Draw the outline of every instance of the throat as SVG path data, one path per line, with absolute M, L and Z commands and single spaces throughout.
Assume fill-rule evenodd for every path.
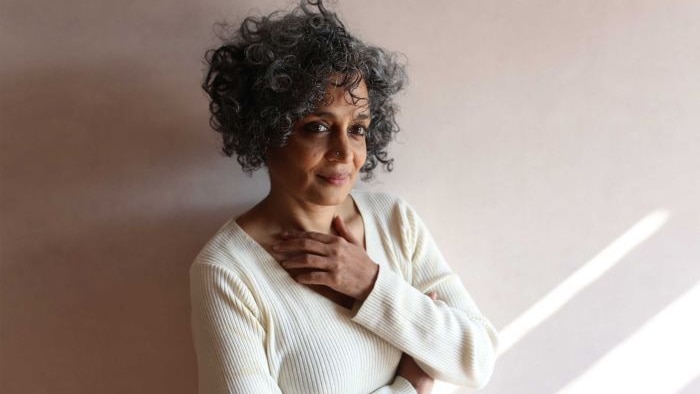
M 337 215 L 341 216 L 346 223 L 353 220 L 355 216 L 360 215 L 355 210 L 354 202 L 349 195 L 341 204 L 329 206 L 317 205 L 306 202 L 287 198 L 283 199 L 278 198 L 275 194 L 271 193 L 259 204 L 259 212 L 270 224 L 274 223 L 281 231 L 288 230 L 315 232 L 326 234 L 336 234 L 333 224 L 333 218 Z

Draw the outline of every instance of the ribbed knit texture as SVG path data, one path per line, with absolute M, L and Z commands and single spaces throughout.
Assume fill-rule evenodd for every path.
M 484 318 L 457 276 L 449 268 L 423 223 L 410 206 L 400 199 L 385 194 L 354 191 L 352 196 L 364 220 L 367 254 L 380 268 L 375 286 L 365 301 L 348 310 L 308 288 L 295 282 L 283 268 L 232 219 L 224 225 L 199 253 L 190 269 L 193 337 L 198 362 L 200 394 L 229 393 L 329 393 L 416 393 L 409 382 L 394 374 L 403 351 L 414 357 L 423 370 L 435 378 L 461 385 L 480 388 L 489 380 L 494 365 L 497 333 L 488 320 Z M 424 293 L 437 291 L 439 301 L 433 301 Z

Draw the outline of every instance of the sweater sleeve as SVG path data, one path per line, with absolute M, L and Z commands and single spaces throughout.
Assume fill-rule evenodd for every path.
M 408 283 L 402 276 L 387 267 L 381 266 L 373 289 L 367 298 L 356 310 L 353 320 L 414 358 L 421 368 L 434 378 L 460 385 L 479 389 L 489 381 L 494 366 L 498 339 L 496 331 L 489 321 L 483 316 L 457 276 L 449 268 L 424 224 L 414 211 L 406 203 L 400 202 L 400 213 L 391 219 L 401 222 L 394 228 L 401 228 L 402 233 L 397 235 L 393 242 L 397 242 L 409 261 L 412 283 Z M 439 300 L 433 301 L 424 292 L 436 291 Z
M 265 330 L 256 315 L 257 311 L 251 295 L 235 274 L 224 267 L 206 263 L 196 262 L 191 266 L 190 273 L 193 340 L 197 357 L 200 394 L 239 393 L 282 393 L 274 378 L 270 375 L 264 347 Z

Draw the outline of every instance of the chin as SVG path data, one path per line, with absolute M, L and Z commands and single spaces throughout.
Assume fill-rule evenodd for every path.
M 318 205 L 329 206 L 336 206 L 341 204 L 345 202 L 352 189 L 352 184 L 347 187 L 339 188 L 324 188 L 320 190 L 316 190 L 313 194 L 309 200 L 313 203 Z
M 321 197 L 315 203 L 319 205 L 330 206 L 334 206 L 341 205 L 347 198 L 349 194 L 349 190 L 347 193 L 335 193 L 332 195 L 319 196 Z

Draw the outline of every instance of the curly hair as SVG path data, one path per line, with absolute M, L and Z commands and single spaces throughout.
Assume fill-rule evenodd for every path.
M 235 153 L 243 170 L 249 174 L 265 165 L 265 156 L 269 149 L 283 146 L 292 132 L 296 121 L 313 112 L 326 98 L 331 76 L 343 76 L 334 85 L 342 88 L 358 101 L 352 92 L 363 79 L 368 89 L 371 122 L 366 134 L 367 159 L 361 170 L 363 180 L 371 179 L 375 168 L 380 162 L 388 172 L 392 170 L 394 160 L 388 157 L 387 146 L 399 129 L 396 119 L 398 108 L 392 97 L 405 86 L 407 79 L 404 65 L 397 54 L 364 43 L 349 33 L 336 14 L 325 8 L 321 0 L 304 0 L 290 12 L 277 11 L 265 17 L 246 17 L 238 30 L 223 39 L 223 46 L 206 51 L 205 59 L 208 69 L 202 87 L 210 97 L 210 126 L 223 136 L 223 153 L 230 157 Z

